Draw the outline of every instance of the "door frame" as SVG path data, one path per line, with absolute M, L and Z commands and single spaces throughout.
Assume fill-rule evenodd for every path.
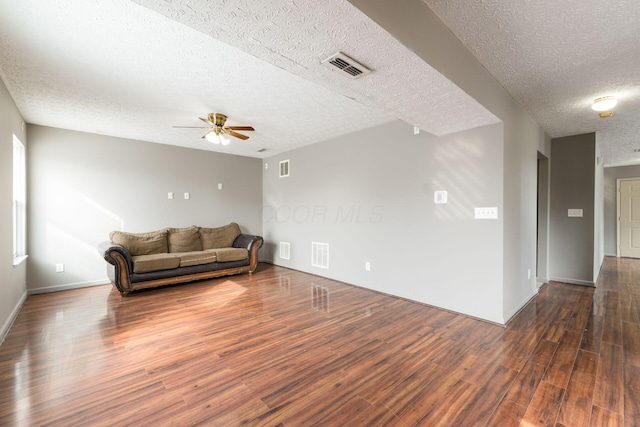
M 616 257 L 619 258 L 621 257 L 620 250 L 620 235 L 621 237 L 620 228 L 620 219 L 621 197 L 621 193 L 620 189 L 622 181 L 627 181 L 640 180 L 640 177 L 628 177 L 624 178 L 617 178 L 616 181 Z

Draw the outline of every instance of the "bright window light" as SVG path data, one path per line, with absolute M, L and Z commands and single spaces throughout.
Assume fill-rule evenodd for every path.
M 26 164 L 25 147 L 17 137 L 13 134 L 13 251 L 14 265 L 20 262 L 26 255 Z

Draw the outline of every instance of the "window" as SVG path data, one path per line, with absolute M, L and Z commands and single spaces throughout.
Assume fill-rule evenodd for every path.
M 20 264 L 26 257 L 26 166 L 25 147 L 17 137 L 13 134 L 13 251 L 14 265 Z

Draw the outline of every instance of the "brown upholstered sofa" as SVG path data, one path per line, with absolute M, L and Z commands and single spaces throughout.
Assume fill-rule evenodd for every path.
M 194 226 L 186 228 L 171 228 L 145 233 L 129 233 L 115 230 L 109 234 L 110 241 L 103 242 L 97 248 L 108 264 L 107 269 L 109 278 L 116 289 L 123 294 L 140 289 L 180 283 L 246 272 L 251 273 L 255 270 L 258 260 L 258 251 L 263 242 L 262 237 L 242 234 L 237 223 L 232 223 L 226 226 L 217 228 L 206 228 Z

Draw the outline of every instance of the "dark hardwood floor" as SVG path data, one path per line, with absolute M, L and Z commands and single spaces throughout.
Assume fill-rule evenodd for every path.
M 159 425 L 378 426 L 607 426 L 639 426 L 640 418 L 640 260 L 606 258 L 597 289 L 551 282 L 506 328 L 322 278 L 265 264 L 252 276 L 243 275 L 148 291 L 123 298 L 110 285 L 30 296 L 0 350 L 0 425 L 58 426 Z

